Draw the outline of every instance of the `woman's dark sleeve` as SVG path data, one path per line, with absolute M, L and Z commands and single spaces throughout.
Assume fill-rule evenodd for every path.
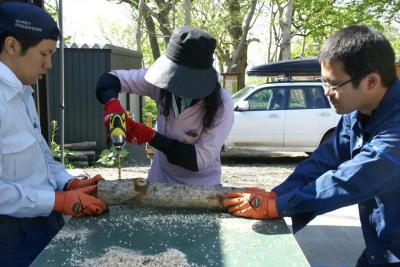
M 166 155 L 169 162 L 173 164 L 177 165 L 194 172 L 198 172 L 197 158 L 195 146 L 191 144 L 187 144 L 167 137 L 157 132 L 149 144 L 155 148 L 161 151 Z
M 118 93 L 121 92 L 121 84 L 117 76 L 113 75 L 109 73 L 103 73 L 100 77 L 97 83 L 96 90 L 96 96 L 99 101 L 104 104 L 108 102 L 110 99 L 114 98 L 118 98 Z

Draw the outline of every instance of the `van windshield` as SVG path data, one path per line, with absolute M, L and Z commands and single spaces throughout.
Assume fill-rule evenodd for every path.
M 253 86 L 247 86 L 238 91 L 234 94 L 232 96 L 234 102 L 236 102 L 249 91 L 255 87 Z

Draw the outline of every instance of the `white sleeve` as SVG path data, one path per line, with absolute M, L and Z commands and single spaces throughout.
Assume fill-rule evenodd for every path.
M 48 163 L 50 170 L 54 176 L 57 186 L 57 191 L 62 191 L 67 181 L 71 179 L 73 176 L 69 174 L 66 170 L 64 165 L 57 161 L 53 159 L 51 152 L 44 138 L 41 136 L 40 144 L 44 154 L 46 162 Z
M 54 191 L 40 190 L 24 186 L 20 183 L 10 181 L 13 181 L 4 176 L 2 150 L 2 146 L 0 146 L 0 214 L 18 217 L 27 217 L 48 216 L 53 209 L 55 199 L 55 195 Z M 0 137 L 0 144 L 2 143 L 1 136 Z
M 120 70 L 114 70 L 109 73 L 113 74 L 119 78 L 121 85 L 121 92 L 137 94 L 143 96 L 148 96 L 155 100 L 157 100 L 159 96 L 160 88 L 153 85 L 146 81 L 144 77 L 148 69 L 141 68 L 143 69 Z

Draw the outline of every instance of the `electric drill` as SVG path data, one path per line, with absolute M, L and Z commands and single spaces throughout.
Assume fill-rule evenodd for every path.
M 126 135 L 126 113 L 124 112 L 119 112 L 117 113 L 113 113 L 111 114 L 109 119 L 110 125 L 110 136 L 112 143 L 114 146 L 117 152 L 118 174 L 119 179 L 121 179 L 121 165 L 120 152 L 122 148 L 125 143 Z

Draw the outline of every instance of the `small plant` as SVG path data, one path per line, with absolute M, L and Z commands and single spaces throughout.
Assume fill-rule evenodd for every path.
M 55 141 L 55 136 L 56 132 L 59 128 L 58 129 L 58 125 L 57 121 L 53 120 L 52 122 L 51 120 L 50 129 L 51 137 L 50 144 L 50 148 L 53 158 L 60 157 L 61 155 L 61 151 L 60 147 Z
M 111 149 L 104 149 L 101 153 L 97 162 L 98 163 L 103 166 L 110 167 L 116 166 L 117 162 L 117 152 L 114 146 L 112 146 Z M 129 154 L 129 152 L 124 148 L 122 148 L 120 152 L 121 163 L 122 161 L 126 159 Z
M 145 96 L 144 99 L 144 105 L 142 114 L 142 120 L 147 126 L 147 118 L 146 114 L 151 113 L 153 118 L 153 121 L 155 121 L 157 117 L 157 111 L 156 102 L 149 97 Z M 152 122 L 152 126 L 154 126 L 153 124 Z
M 55 137 L 56 133 L 59 128 L 58 126 L 58 122 L 56 120 L 52 120 L 50 126 L 50 132 L 51 136 L 50 145 L 50 150 L 53 158 L 56 160 L 60 161 L 62 157 L 61 153 L 61 149 L 59 144 L 55 142 Z M 70 169 L 74 167 L 72 163 L 68 161 L 67 156 L 69 154 L 70 154 L 69 150 L 65 149 L 64 150 L 64 156 L 65 154 L 64 161 L 64 166 L 68 169 Z

